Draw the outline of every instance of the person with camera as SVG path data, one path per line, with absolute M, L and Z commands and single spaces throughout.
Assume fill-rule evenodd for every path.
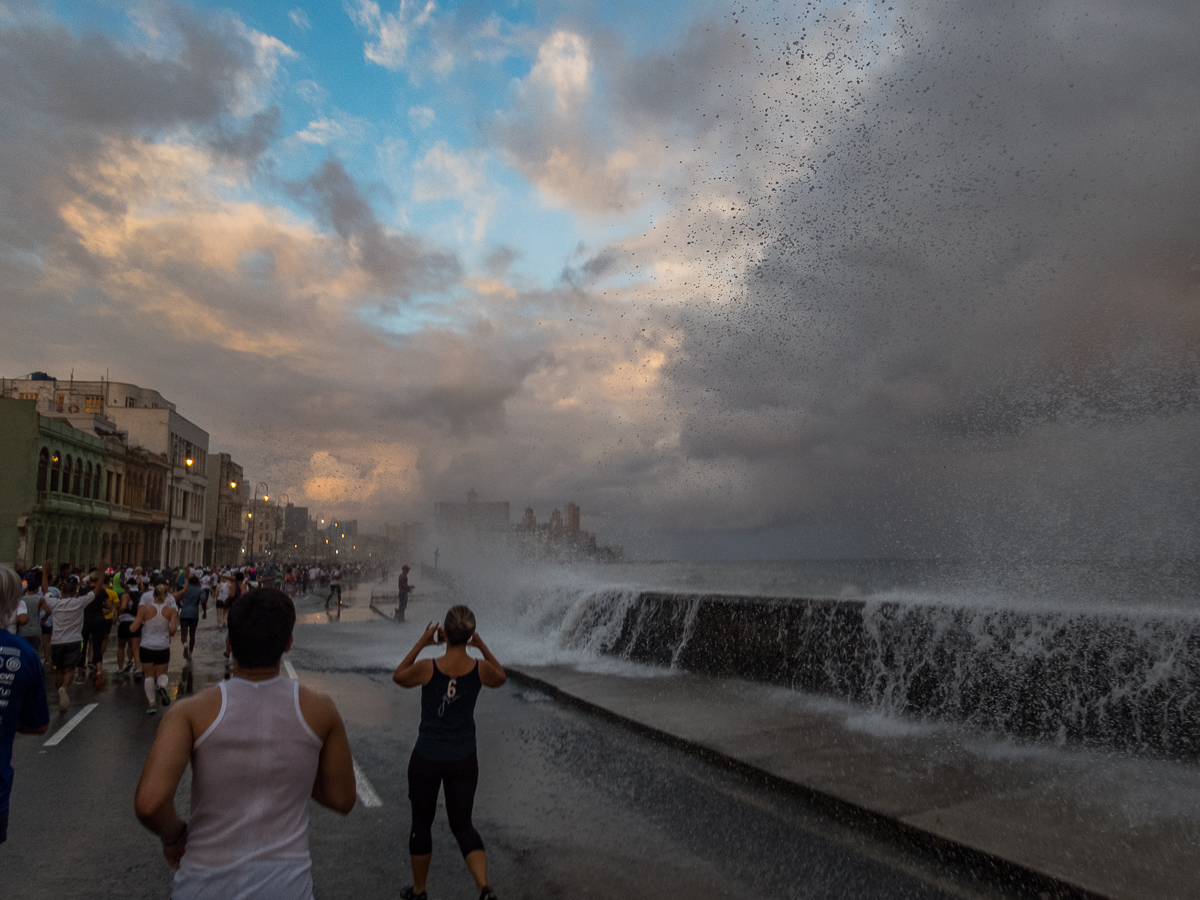
M 496 893 L 488 884 L 486 855 L 483 842 L 470 819 L 479 776 L 474 709 L 481 687 L 498 688 L 506 682 L 506 672 L 477 633 L 475 616 L 468 607 L 459 604 L 450 609 L 442 625 L 432 622 L 393 673 L 393 681 L 403 687 L 421 687 L 421 719 L 418 738 L 411 755 L 407 772 L 412 813 L 412 826 L 409 840 L 413 885 L 400 895 L 406 900 L 426 900 L 426 883 L 432 856 L 432 823 L 436 812 L 439 789 L 444 785 L 448 821 L 482 900 L 496 900 Z M 445 644 L 445 652 L 438 660 L 417 658 L 426 647 Z M 468 646 L 481 652 L 482 660 L 467 654 Z

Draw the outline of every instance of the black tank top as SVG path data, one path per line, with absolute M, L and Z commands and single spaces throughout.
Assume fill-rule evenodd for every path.
M 451 762 L 464 759 L 476 752 L 476 732 L 473 714 L 476 702 L 482 687 L 479 671 L 478 660 L 468 673 L 453 678 L 441 672 L 435 660 L 433 664 L 433 675 L 428 683 L 422 686 L 422 716 L 415 750 L 421 756 L 430 760 Z

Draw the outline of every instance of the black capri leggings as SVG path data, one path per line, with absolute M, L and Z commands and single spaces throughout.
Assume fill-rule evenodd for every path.
M 432 854 L 432 841 L 431 828 L 436 812 L 439 787 L 445 783 L 445 803 L 450 827 L 464 857 L 471 852 L 484 849 L 483 841 L 471 822 L 474 796 L 478 782 L 478 761 L 475 752 L 465 759 L 449 762 L 428 760 L 413 751 L 408 768 L 409 797 L 412 807 L 412 825 L 409 841 L 410 854 L 416 856 Z

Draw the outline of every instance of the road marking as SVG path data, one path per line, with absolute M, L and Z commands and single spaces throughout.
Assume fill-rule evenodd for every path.
M 98 706 L 96 702 L 87 705 L 74 716 L 60 729 L 51 737 L 44 742 L 44 747 L 55 746 L 61 742 L 72 730 Z
M 353 768 L 355 777 L 357 794 L 363 805 L 369 808 L 377 808 L 383 805 L 379 796 L 359 766 L 357 762 L 353 762 Z M 290 661 L 284 660 L 283 665 L 289 677 L 293 680 L 298 680 L 296 670 Z
M 382 801 L 373 787 L 365 775 L 360 768 L 356 761 L 353 765 L 355 777 L 357 794 L 363 805 L 369 808 L 377 808 L 383 806 Z

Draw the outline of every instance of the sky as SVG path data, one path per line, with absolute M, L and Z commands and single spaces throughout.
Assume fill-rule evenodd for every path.
M 434 502 L 478 494 L 539 515 L 578 502 L 585 527 L 637 557 L 736 558 L 887 556 L 1194 556 L 1200 534 L 1200 8 L 1194 2 L 769 2 L 220 3 L 0 1 L 0 368 L 8 378 L 41 369 L 61 378 L 112 378 L 158 389 L 256 480 L 323 515 L 359 519 L 364 528 L 430 518 Z

